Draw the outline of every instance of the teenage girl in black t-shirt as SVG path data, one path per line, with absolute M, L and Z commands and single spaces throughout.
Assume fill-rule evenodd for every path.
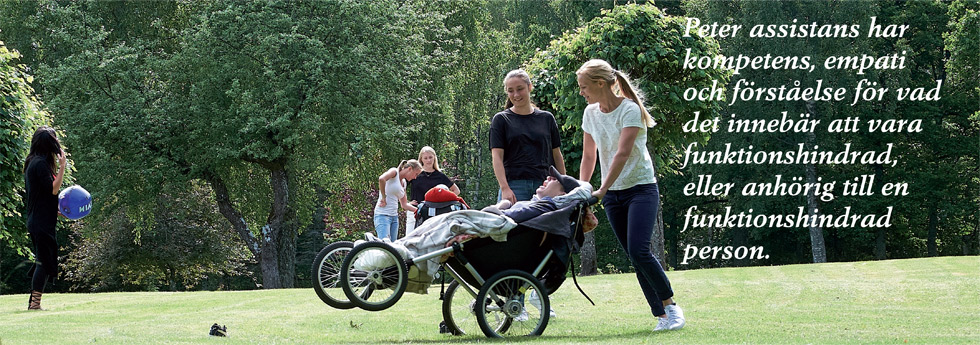
M 421 149 L 417 160 L 422 164 L 422 172 L 413 180 L 408 182 L 410 193 L 409 201 L 414 206 L 418 206 L 424 199 L 426 193 L 432 188 L 440 184 L 448 186 L 453 193 L 458 195 L 460 191 L 459 187 L 443 173 L 439 170 L 438 159 L 433 148 L 429 146 L 426 146 Z M 415 219 L 414 212 L 406 212 L 406 233 L 411 232 L 415 226 Z
M 58 270 L 57 253 L 58 247 L 55 235 L 55 228 L 59 212 L 57 196 L 63 180 L 66 164 L 66 157 L 53 128 L 43 125 L 35 132 L 24 168 L 26 196 L 26 224 L 29 235 L 35 248 L 36 261 L 33 268 L 32 291 L 29 300 L 28 310 L 39 310 L 41 298 L 47 280 L 53 280 Z
M 536 188 L 541 185 L 548 174 L 549 166 L 555 166 L 560 173 L 565 174 L 564 160 L 560 148 L 560 134 L 553 114 L 534 107 L 530 100 L 533 88 L 529 77 L 524 70 L 515 70 L 508 73 L 504 80 L 504 86 L 508 96 L 507 109 L 493 116 L 490 132 L 490 143 L 494 173 L 500 187 L 499 199 L 506 199 L 512 202 L 530 200 Z

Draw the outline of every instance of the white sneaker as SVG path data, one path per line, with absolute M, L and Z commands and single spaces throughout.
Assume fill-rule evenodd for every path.
M 519 315 L 514 318 L 515 321 L 521 322 L 525 322 L 529 320 L 529 315 L 526 310 L 522 310 L 522 311 Z
M 686 322 L 682 309 L 676 305 L 669 305 L 664 308 L 667 314 L 667 322 L 669 330 L 677 330 L 682 328 L 685 326 Z
M 654 329 L 654 332 L 657 332 L 669 330 L 668 318 L 655 317 L 659 320 L 658 321 L 657 325 Z
M 532 291 L 529 295 L 529 302 L 536 308 L 540 310 L 542 308 L 541 301 L 537 294 L 535 289 L 535 291 Z M 550 318 L 556 318 L 556 314 L 553 308 L 549 308 L 549 314 Z

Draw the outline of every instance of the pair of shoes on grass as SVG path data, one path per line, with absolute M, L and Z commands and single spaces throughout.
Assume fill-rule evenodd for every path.
M 532 291 L 530 294 L 529 301 L 534 307 L 540 310 L 542 307 L 540 298 L 537 295 L 537 291 Z M 549 314 L 550 318 L 556 318 L 556 314 L 553 308 L 549 308 Z M 525 316 L 526 321 L 526 311 L 524 311 L 521 316 Z
M 654 330 L 655 332 L 671 330 L 677 330 L 683 328 L 686 323 L 682 309 L 675 305 L 665 306 L 666 318 L 658 318 L 658 323 Z

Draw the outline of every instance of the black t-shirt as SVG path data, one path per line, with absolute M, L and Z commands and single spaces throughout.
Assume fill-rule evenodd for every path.
M 28 164 L 25 174 L 26 206 L 26 216 L 27 220 L 26 224 L 29 232 L 34 233 L 39 232 L 54 233 L 57 220 L 58 206 L 58 202 L 57 195 L 52 194 L 54 177 L 47 161 L 42 157 L 35 156 Z
M 425 193 L 437 185 L 442 184 L 446 185 L 448 187 L 452 187 L 454 184 L 445 174 L 439 171 L 434 171 L 430 173 L 423 171 L 413 180 L 409 181 L 408 185 L 410 188 L 410 196 L 409 201 L 414 200 L 420 202 L 424 201 Z
M 533 179 L 542 180 L 546 178 L 550 166 L 554 165 L 553 149 L 560 147 L 560 135 L 555 118 L 550 112 L 535 109 L 533 113 L 528 115 L 519 115 L 508 109 L 494 115 L 491 123 L 490 134 L 490 149 L 499 148 L 504 149 L 503 163 L 507 180 Z

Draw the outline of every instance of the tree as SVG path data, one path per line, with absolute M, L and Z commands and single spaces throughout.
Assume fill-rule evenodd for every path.
M 718 51 L 718 44 L 711 39 L 699 37 L 683 37 L 684 22 L 682 18 L 668 16 L 652 5 L 625 5 L 604 11 L 602 16 L 594 19 L 575 31 L 566 33 L 544 50 L 536 54 L 528 63 L 528 71 L 531 75 L 540 107 L 555 114 L 563 133 L 573 147 L 566 154 L 570 163 L 579 161 L 582 141 L 581 116 L 587 104 L 579 95 L 575 72 L 588 59 L 597 58 L 605 60 L 634 79 L 634 86 L 646 92 L 646 104 L 650 113 L 660 125 L 650 129 L 647 146 L 655 157 L 657 169 L 660 175 L 676 173 L 679 154 L 689 142 L 706 142 L 709 136 L 705 133 L 687 133 L 682 130 L 682 124 L 693 118 L 695 111 L 705 116 L 713 116 L 720 108 L 720 103 L 713 101 L 686 102 L 681 99 L 684 90 L 690 87 L 707 87 L 716 79 L 721 84 L 727 83 L 728 73 L 719 69 L 695 70 L 682 68 L 685 51 L 690 48 L 693 54 L 713 55 Z M 663 242 L 663 215 L 659 215 L 652 240 L 654 252 L 666 268 Z M 597 186 L 598 176 L 594 176 L 593 184 Z M 565 164 L 576 168 L 573 163 Z
M 16 63 L 20 56 L 18 52 L 10 50 L 0 40 L 0 248 L 16 252 L 18 256 L 29 256 L 29 250 L 23 210 L 24 181 L 23 170 L 33 134 L 38 127 L 51 124 L 51 118 L 35 95 L 31 84 L 33 77 L 26 73 L 25 65 Z

